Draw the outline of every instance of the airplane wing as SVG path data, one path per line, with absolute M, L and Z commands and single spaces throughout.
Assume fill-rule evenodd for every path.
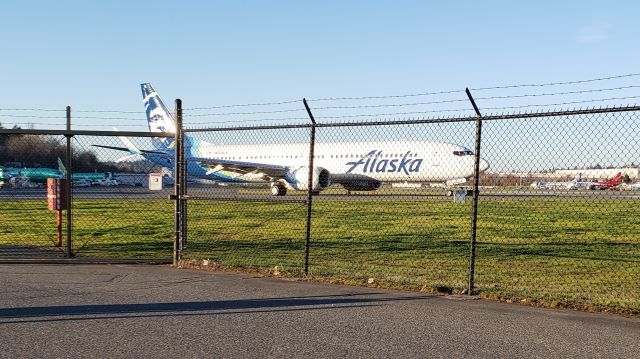
M 283 178 L 289 169 L 283 166 L 248 162 L 222 160 L 213 158 L 191 157 L 187 157 L 186 160 L 199 163 L 201 166 L 209 168 L 213 174 L 214 173 L 222 170 L 234 172 L 242 175 L 243 174 L 251 173 L 262 174 L 270 178 L 275 179 Z M 144 150 L 135 148 L 135 151 L 143 155 L 149 155 L 165 157 L 173 157 L 162 151 Z M 132 152 L 132 148 L 100 145 L 94 145 L 92 146 L 103 148 L 127 152 Z
M 211 158 L 193 157 L 187 157 L 186 160 L 196 162 L 203 167 L 208 167 L 211 171 L 213 173 L 224 170 L 234 172 L 241 174 L 253 173 L 258 174 L 262 174 L 272 179 L 284 178 L 287 172 L 289 172 L 289 168 L 284 166 L 259 163 L 236 161 L 231 161 Z
M 193 157 L 189 157 L 185 160 L 196 162 L 203 167 L 208 167 L 212 173 L 224 170 L 237 173 L 241 175 L 248 174 L 260 174 L 270 180 L 280 179 L 285 178 L 286 174 L 290 172 L 290 168 L 285 166 L 257 163 L 237 161 L 232 161 L 208 158 Z M 340 173 L 338 174 L 331 174 L 331 182 L 341 185 L 349 190 L 364 190 L 368 191 L 378 189 L 381 185 L 381 181 L 365 175 L 359 174 Z
M 152 155 L 163 156 L 169 157 L 169 156 L 166 152 L 149 150 L 136 150 L 144 154 L 148 154 Z M 95 145 L 95 144 L 91 146 L 97 147 L 115 150 L 123 151 L 127 152 L 131 152 L 132 151 L 128 148 L 122 147 L 109 146 L 101 145 Z

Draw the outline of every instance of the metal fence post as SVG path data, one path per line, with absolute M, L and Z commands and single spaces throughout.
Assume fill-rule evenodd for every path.
M 183 162 L 182 123 L 182 103 L 180 99 L 175 99 L 176 121 L 174 152 L 174 193 L 173 198 L 175 201 L 174 224 L 174 241 L 173 262 L 174 266 L 179 264 L 181 260 L 181 255 L 182 243 L 181 245 L 182 227 L 183 222 L 181 201 L 182 191 L 182 168 Z
M 72 172 L 73 169 L 72 164 L 72 144 L 71 142 L 73 135 L 67 133 L 66 138 L 66 152 L 65 156 L 66 168 L 66 197 L 65 201 L 66 211 L 66 256 L 70 258 L 74 257 L 72 246 Z M 71 106 L 66 106 L 66 130 L 71 132 Z
M 180 182 L 181 180 L 180 189 L 181 223 L 180 252 L 182 254 L 187 245 L 187 184 L 188 162 L 185 154 L 186 150 L 184 140 L 183 117 L 182 102 L 180 100 L 180 107 L 176 109 L 176 116 L 179 117 L 179 123 L 181 143 L 181 163 Z
M 304 263 L 304 276 L 308 276 L 310 241 L 311 222 L 312 214 L 313 184 L 314 151 L 315 149 L 315 140 L 316 122 L 312 113 L 307 103 L 306 99 L 303 99 L 303 103 L 312 123 L 310 134 L 309 161 L 308 180 L 308 185 L 306 207 L 306 223 L 305 240 Z
M 481 135 L 482 123 L 482 116 L 468 88 L 466 88 L 466 93 L 477 115 L 476 122 L 475 144 L 474 167 L 473 192 L 471 214 L 471 231 L 470 246 L 469 269 L 468 295 L 474 295 L 475 266 L 476 252 L 477 219 L 478 209 L 478 195 L 480 168 Z

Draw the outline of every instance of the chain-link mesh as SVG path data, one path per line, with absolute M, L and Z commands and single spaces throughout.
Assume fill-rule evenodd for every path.
M 1 202 L 0 219 L 0 258 L 56 257 L 147 258 L 170 260 L 173 240 L 173 203 L 168 197 L 172 190 L 173 174 L 148 158 L 132 153 L 136 151 L 126 146 L 144 149 L 152 148 L 149 139 L 132 137 L 120 139 L 114 136 L 88 136 L 76 135 L 71 138 L 71 165 L 67 161 L 67 139 L 62 135 L 33 134 L 28 130 L 23 132 L 0 134 L 0 180 L 1 184 L 0 195 Z M 70 177 L 72 198 L 71 211 L 72 232 L 70 237 L 67 228 L 67 212 L 64 197 L 57 197 L 62 210 L 49 210 L 48 205 L 53 197 L 46 185 L 50 180 L 65 181 L 68 173 Z M 149 190 L 149 173 L 156 173 L 163 178 L 165 187 L 157 191 Z M 66 192 L 66 185 L 62 182 L 59 187 L 61 192 Z
M 125 142 L 117 137 L 75 136 L 72 143 L 74 158 L 72 173 L 74 180 L 72 213 L 73 219 L 73 251 L 76 256 L 131 258 L 145 258 L 170 259 L 173 246 L 173 201 L 168 199 L 173 190 L 173 174 L 171 170 L 164 169 L 161 165 L 141 155 L 132 154 L 126 147 L 127 143 L 134 150 L 144 150 L 153 148 L 150 138 L 128 137 Z M 148 176 L 153 173 L 162 177 L 162 190 L 150 190 Z
M 237 170 L 217 170 L 215 165 L 207 166 L 191 161 L 187 164 L 191 175 L 187 185 L 188 204 L 187 239 L 183 258 L 187 260 L 205 260 L 211 265 L 275 272 L 283 275 L 300 276 L 303 270 L 306 208 L 304 192 L 291 191 L 285 196 L 272 196 L 270 183 L 253 171 Z M 189 157 L 212 157 L 224 161 L 250 163 L 278 163 L 284 161 L 304 161 L 308 152 L 309 129 L 247 131 L 219 131 L 187 133 L 191 139 L 185 150 Z M 291 151 L 278 151 L 279 147 L 291 149 Z
M 535 116 L 529 114 L 487 117 L 481 140 L 479 198 L 474 292 L 486 297 L 531 303 L 636 312 L 640 306 L 633 284 L 640 271 L 640 243 L 633 229 L 638 227 L 636 214 L 638 182 L 638 111 L 594 110 Z M 474 118 L 430 121 L 395 121 L 399 124 L 323 124 L 317 127 L 314 166 L 331 172 L 332 185 L 314 192 L 309 243 L 308 273 L 311 277 L 359 283 L 458 293 L 468 291 L 471 224 L 476 126 Z M 207 186 L 189 184 L 189 196 L 194 196 L 189 211 L 189 244 L 184 256 L 224 266 L 249 267 L 297 275 L 303 265 L 306 190 L 288 189 L 285 196 L 270 196 L 269 182 L 274 183 L 277 179 L 262 178 L 263 184 L 235 184 L 223 181 Z M 293 129 L 269 125 L 269 129 L 220 129 L 187 131 L 187 135 L 218 146 L 220 159 L 265 164 L 289 163 L 288 170 L 305 169 L 309 158 L 308 127 Z
M 375 191 L 357 191 L 349 187 L 349 181 L 342 185 L 336 184 L 315 198 L 313 218 L 313 232 L 310 253 L 310 272 L 312 276 L 346 280 L 351 282 L 411 287 L 429 291 L 462 292 L 466 285 L 468 262 L 469 217 L 469 202 L 454 203 L 444 182 L 453 179 L 462 179 L 474 170 L 468 148 L 473 145 L 473 122 L 406 125 L 338 127 L 320 128 L 318 132 L 319 167 L 325 162 L 335 174 L 344 173 L 358 174 L 381 180 L 380 188 Z M 450 166 L 440 158 L 459 160 L 456 166 Z
M 639 112 L 606 113 L 489 121 L 483 124 L 482 157 L 490 159 L 493 168 L 482 176 L 478 220 L 477 288 L 482 295 L 516 301 L 582 307 L 640 308 L 640 297 L 634 285 L 640 275 L 640 241 L 636 232 L 640 224 L 638 208 L 640 197 L 633 183 L 638 181 L 638 161 L 640 130 Z
M 256 270 L 290 276 L 303 276 L 356 283 L 458 293 L 468 290 L 468 283 L 475 278 L 474 292 L 486 297 L 551 306 L 606 309 L 630 313 L 640 313 L 640 300 L 634 287 L 640 272 L 640 240 L 636 234 L 638 220 L 640 111 L 631 108 L 491 116 L 484 117 L 479 162 L 480 177 L 475 270 L 470 272 L 471 205 L 475 159 L 476 125 L 474 117 L 358 123 L 321 123 L 316 128 L 314 156 L 310 158 L 310 125 L 193 129 L 185 132 L 185 156 L 187 163 L 186 231 L 183 235 L 183 259 L 201 264 Z M 153 139 L 131 135 L 124 138 L 75 134 L 73 138 L 73 253 L 79 256 L 133 258 L 170 258 L 175 233 L 174 202 L 168 198 L 174 189 L 148 190 L 149 173 L 162 173 L 166 187 L 175 180 L 172 140 L 157 146 Z M 6 133 L 1 135 L 3 185 L 0 235 L 0 255 L 64 255 L 64 247 L 57 247 L 56 214 L 46 209 L 47 192 L 38 176 L 64 177 L 65 140 L 63 136 Z M 311 217 L 307 217 L 308 174 L 312 175 Z
M 66 228 L 64 218 L 56 211 L 48 211 L 46 182 L 48 177 L 59 177 L 57 158 L 65 159 L 66 143 L 64 136 L 0 134 L 0 259 L 14 256 L 59 258 L 65 255 L 64 239 L 58 235 L 58 222 L 60 222 L 60 232 L 64 233 Z M 47 154 L 37 150 L 41 148 L 48 148 Z

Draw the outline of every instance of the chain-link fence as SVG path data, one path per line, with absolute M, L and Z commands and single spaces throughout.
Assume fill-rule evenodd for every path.
M 491 159 L 492 170 L 482 175 L 478 221 L 478 251 L 476 267 L 478 290 L 485 296 L 525 302 L 541 302 L 548 305 L 572 305 L 585 308 L 596 307 L 640 308 L 640 298 L 634 284 L 640 274 L 640 239 L 636 233 L 640 225 L 638 213 L 640 195 L 633 183 L 638 182 L 638 161 L 640 130 L 640 113 L 636 111 L 625 112 L 583 111 L 583 113 L 508 119 L 484 122 L 482 138 L 482 156 Z
M 174 203 L 169 198 L 173 184 L 173 173 L 162 166 L 169 158 L 158 158 L 155 162 L 139 154 L 137 149 L 150 148 L 150 134 L 146 132 L 44 131 L 40 130 L 0 129 L 2 159 L 0 163 L 1 183 L 0 195 L 2 206 L 0 213 L 0 258 L 53 258 L 76 257 L 171 260 L 174 233 L 173 212 Z M 151 174 L 163 184 L 156 190 L 150 190 L 149 183 Z M 57 194 L 47 187 L 50 181 L 60 181 Z M 71 208 L 67 211 L 66 196 L 57 196 L 61 193 L 70 193 Z M 173 136 L 173 134 L 155 134 L 154 136 Z
M 66 142 L 64 137 L 59 135 L 0 135 L 0 147 L 2 154 L 0 173 L 0 257 L 31 256 L 50 258 L 60 258 L 66 256 L 63 235 L 66 231 L 66 222 L 61 212 L 48 210 L 46 182 L 49 177 L 63 177 L 58 168 L 57 158 L 65 159 Z M 36 149 L 44 147 L 48 149 L 47 156 Z
M 183 264 L 242 269 L 279 275 L 441 292 L 479 294 L 484 297 L 534 304 L 639 313 L 640 301 L 635 285 L 640 274 L 640 249 L 638 205 L 640 201 L 639 170 L 640 107 L 621 107 L 616 108 L 445 118 L 200 128 L 182 130 L 178 123 L 178 133 L 18 130 L 0 129 L 2 178 L 0 258 L 77 256 L 107 258 L 171 258 Z M 49 179 L 71 178 L 72 211 L 48 211 L 48 193 L 44 183 Z M 159 179 L 161 187 L 152 189 L 149 182 Z M 182 109 L 177 109 L 177 119 L 181 123 Z
M 188 183 L 188 241 L 182 260 L 224 267 L 246 268 L 292 276 L 306 276 L 346 282 L 456 293 L 477 293 L 485 297 L 551 306 L 568 306 L 586 309 L 598 308 L 638 313 L 640 302 L 633 285 L 640 272 L 640 240 L 634 231 L 639 225 L 635 209 L 639 203 L 637 158 L 640 127 L 638 107 L 492 116 L 461 118 L 288 126 L 194 129 L 185 131 L 185 136 L 207 149 L 209 157 L 220 161 L 197 160 L 200 153 L 187 166 L 200 166 L 219 176 L 212 184 Z M 280 179 L 261 166 L 290 164 Z M 305 234 L 305 205 L 311 205 L 310 234 Z M 313 174 L 312 203 L 307 198 L 306 175 Z M 320 183 L 323 168 L 330 174 L 331 184 L 324 189 Z M 309 142 L 309 128 L 316 127 L 315 144 Z M 474 195 L 478 195 L 477 219 L 473 215 Z M 474 174 L 479 173 L 478 190 L 474 192 Z M 480 141 L 481 154 L 475 154 L 476 141 Z M 308 166 L 312 146 L 313 171 Z M 476 131 L 479 124 L 483 126 L 482 133 Z M 285 194 L 276 188 L 283 184 Z

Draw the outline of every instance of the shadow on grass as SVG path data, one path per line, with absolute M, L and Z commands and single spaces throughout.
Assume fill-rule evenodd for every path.
M 514 257 L 521 256 L 543 257 L 550 258 L 564 258 L 586 260 L 611 261 L 629 263 L 640 263 L 640 258 L 628 258 L 628 253 L 618 252 L 622 249 L 626 249 L 630 251 L 637 248 L 638 244 L 632 243 L 598 242 L 590 244 L 543 243 L 536 244 L 489 243 L 483 242 L 478 242 L 478 258 L 487 257 L 494 258 L 504 256 Z
M 193 315 L 210 315 L 311 310 L 349 308 L 383 305 L 381 303 L 431 299 L 435 296 L 401 296 L 365 297 L 378 293 L 365 293 L 327 296 L 292 297 L 189 302 L 126 304 L 81 305 L 10 308 L 0 309 L 0 324 L 53 321 L 84 320 L 90 320 L 145 317 L 155 317 Z

